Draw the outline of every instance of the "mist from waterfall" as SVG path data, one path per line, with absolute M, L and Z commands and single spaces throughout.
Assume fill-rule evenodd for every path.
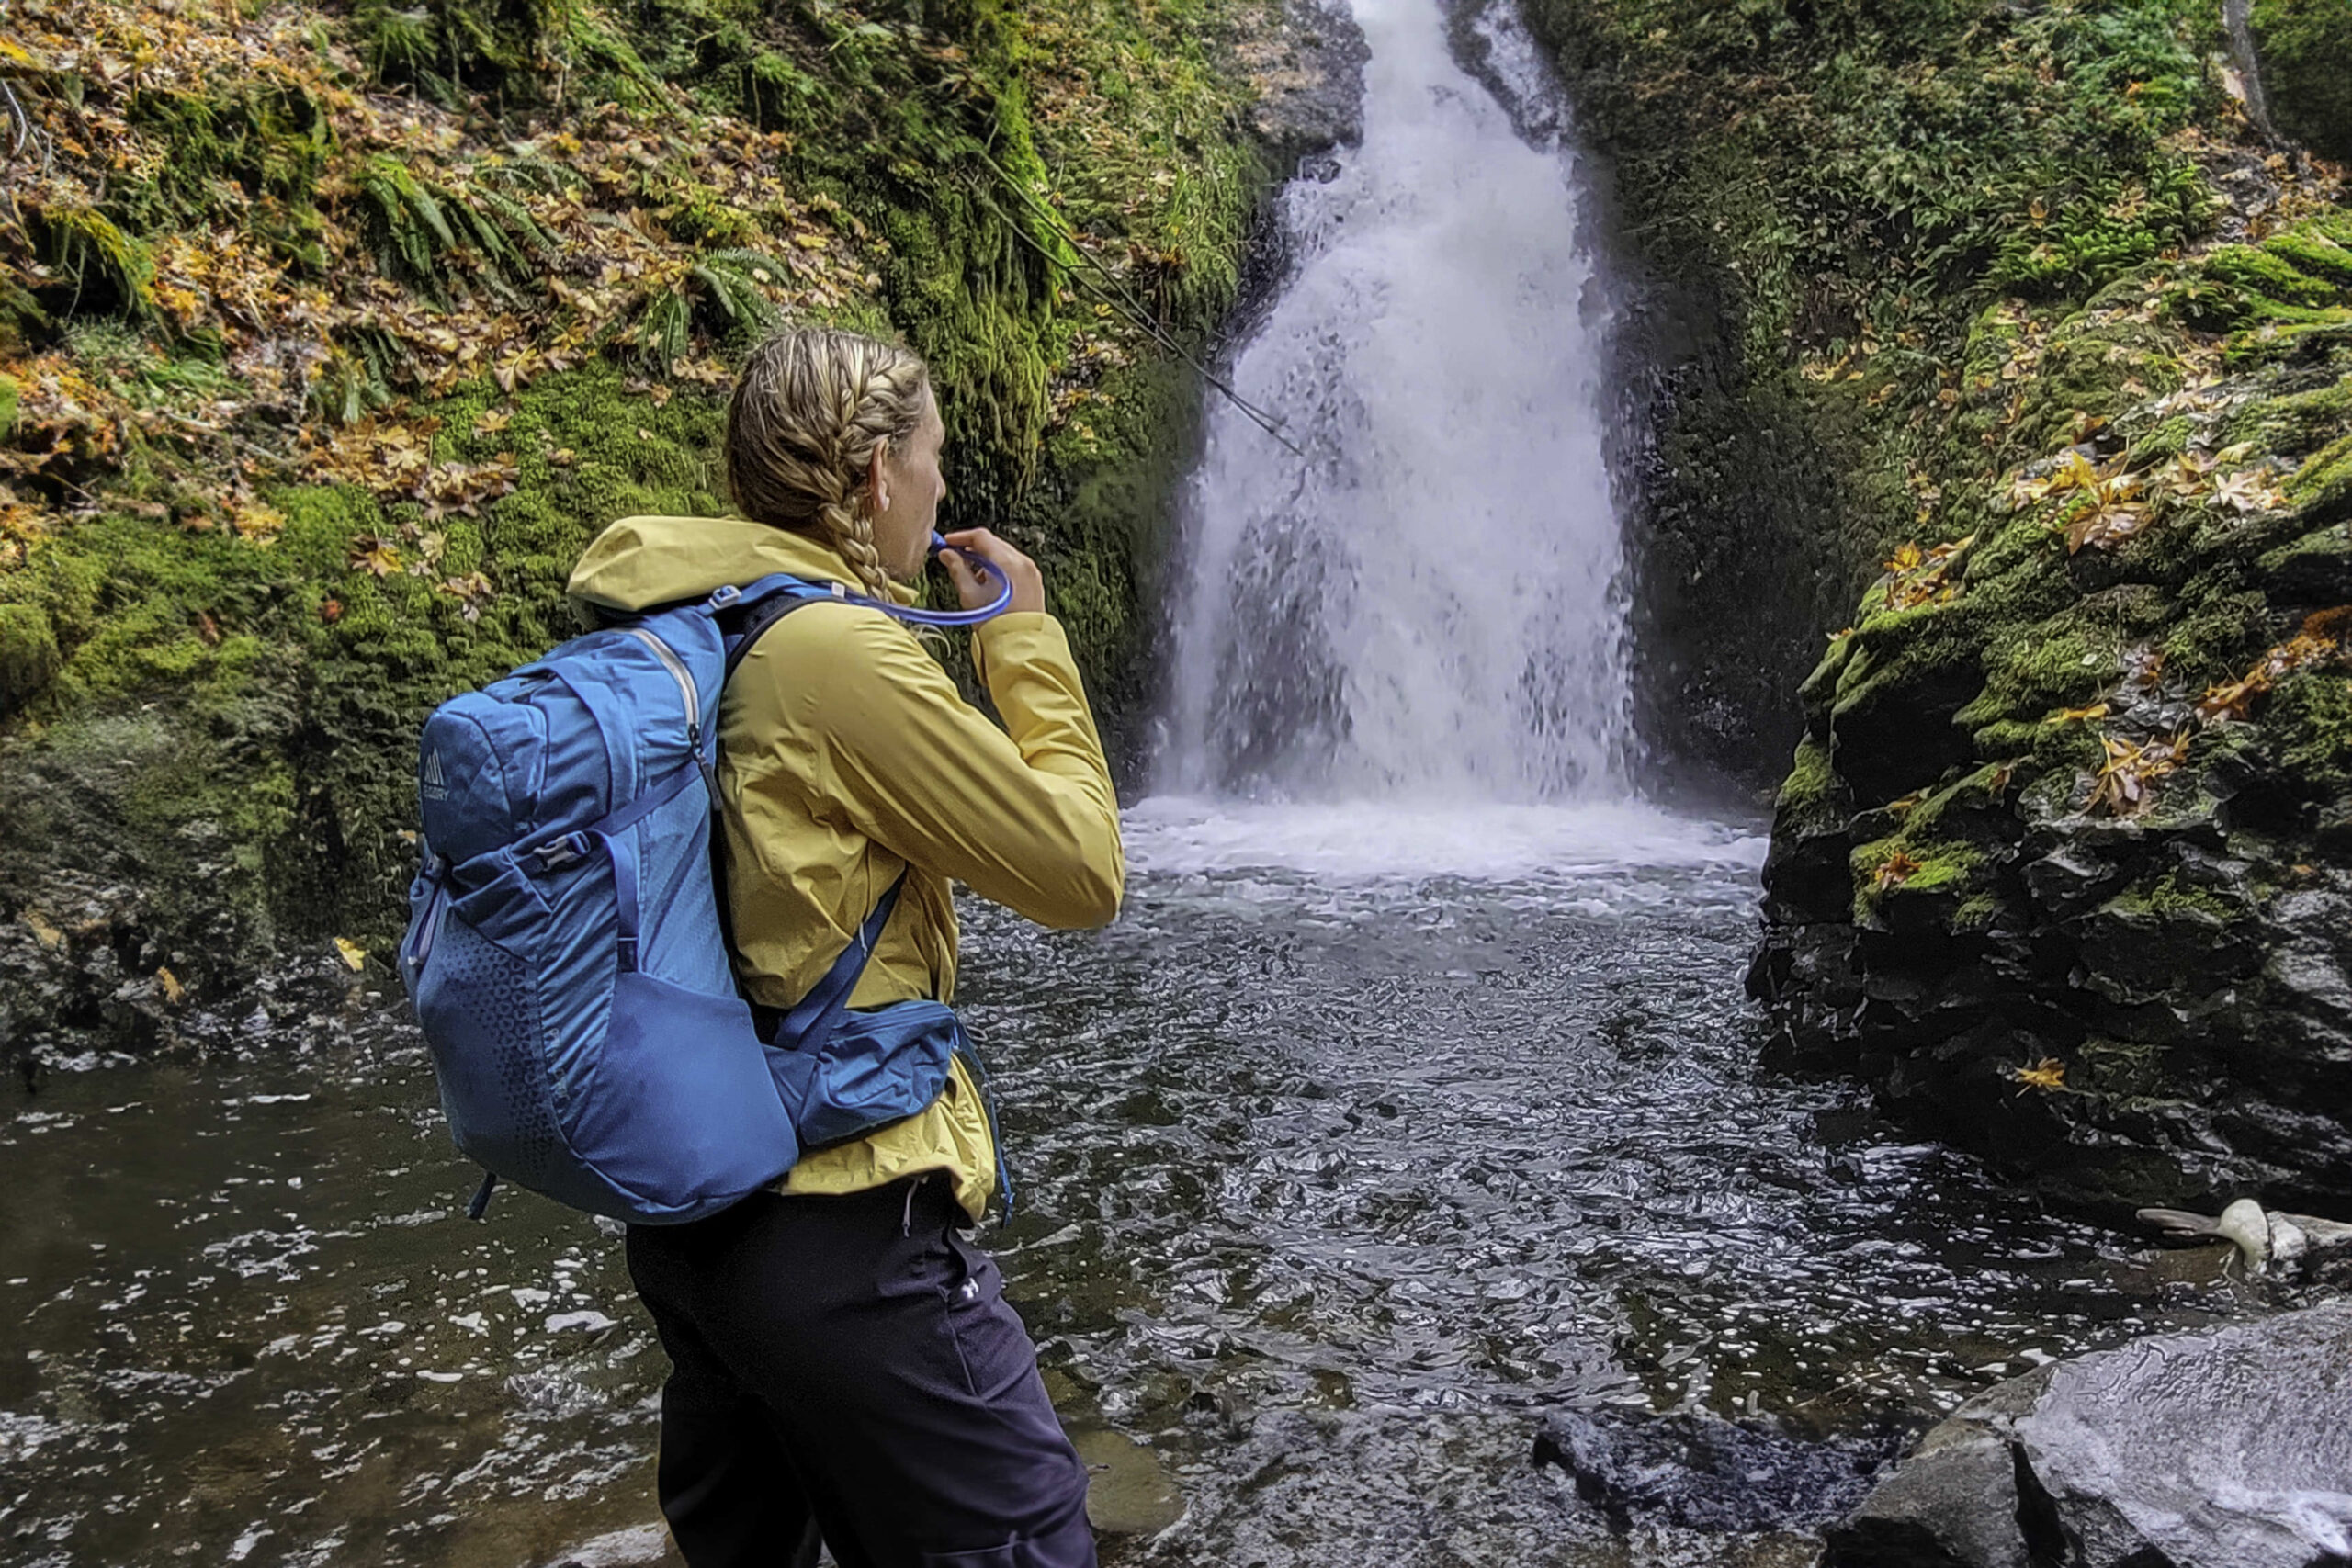
M 1513 96 L 1516 116 L 1462 67 L 1450 48 L 1440 0 L 1353 0 L 1368 44 L 1363 141 L 1286 190 L 1283 210 L 1295 271 L 1230 373 L 1241 395 L 1281 416 L 1296 456 L 1221 399 L 1211 406 L 1204 455 L 1185 492 L 1170 693 L 1156 784 L 1165 794 L 1304 802 L 1447 800 L 1528 805 L 1623 798 L 1632 741 L 1621 532 L 1606 457 L 1610 304 L 1589 249 L 1577 168 L 1517 18 L 1498 6 L 1480 26 L 1491 71 Z

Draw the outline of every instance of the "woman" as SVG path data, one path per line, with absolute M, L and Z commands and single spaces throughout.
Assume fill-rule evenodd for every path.
M 1055 1420 L 1030 1342 L 990 1259 L 964 1238 L 996 1187 L 993 1133 L 979 1089 L 958 1060 L 944 1093 L 923 1112 L 847 1144 L 808 1152 L 776 1188 L 692 1225 L 631 1228 L 628 1261 L 673 1365 L 662 1396 L 659 1488 L 663 1512 L 693 1568 L 786 1562 L 815 1527 L 844 1568 L 1064 1568 L 1096 1561 L 1084 1513 L 1085 1472 Z M 994 597 L 971 558 L 993 563 L 1012 583 L 1011 610 L 978 629 L 973 651 L 1006 730 L 975 711 L 910 631 L 874 607 L 820 601 L 787 615 L 758 641 L 723 694 L 719 784 L 738 970 L 755 1004 L 787 1009 L 823 976 L 903 869 L 904 889 L 851 1000 L 859 1009 L 921 998 L 951 1000 L 957 956 L 951 882 L 1056 928 L 1097 927 L 1116 914 L 1125 872 L 1114 790 L 1076 668 L 1032 561 L 985 528 L 951 535 L 947 568 L 967 608 Z M 737 519 L 631 517 L 597 537 L 573 574 L 570 592 L 593 604 L 630 612 L 783 571 L 885 599 L 922 569 L 941 499 L 943 425 L 923 363 L 909 350 L 843 332 L 803 329 L 776 337 L 755 353 L 731 397 L 725 458 Z

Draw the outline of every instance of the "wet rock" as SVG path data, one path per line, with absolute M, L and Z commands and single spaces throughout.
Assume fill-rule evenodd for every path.
M 2352 1225 L 2308 1214 L 2265 1211 L 2251 1200 L 2238 1200 L 2215 1218 L 2177 1210 L 2155 1208 L 2140 1210 L 2138 1217 L 2177 1241 L 2225 1243 L 2235 1248 L 2245 1273 L 2282 1291 L 2352 1289 Z
M 2015 1421 L 2030 1410 L 2047 1386 L 2052 1369 L 2045 1367 L 1975 1397 L 1927 1434 L 1913 1455 L 1872 1490 L 1863 1503 L 1830 1533 L 1821 1568 L 2033 1568 L 2018 1517 L 2019 1495 L 2013 1444 Z
M 1902 1445 L 1900 1433 L 1807 1439 L 1770 1418 L 1726 1419 L 1702 1415 L 1602 1410 L 1557 1413 L 1546 1420 L 1534 1441 L 1533 1462 L 1555 1465 L 1572 1475 L 1580 1499 L 1603 1512 L 1616 1530 L 1653 1522 L 1726 1534 L 1817 1526 L 1853 1506 Z
M 549 1564 L 547 1568 L 655 1568 L 659 1565 L 682 1563 L 684 1560 L 674 1550 L 667 1529 L 655 1523 L 613 1531 L 576 1544 Z
M 1822 1568 L 2324 1568 L 2352 1563 L 2352 1303 L 2338 1302 L 2222 1329 L 2163 1336 L 2057 1363 L 1984 1394 L 1928 1433 L 1917 1451 L 1828 1534 Z
M 2247 16 L 2255 46 L 2260 87 L 2271 120 L 2279 131 L 2330 159 L 2352 159 L 2352 15 L 2334 0 L 2253 0 L 2250 5 L 2233 6 Z
M 1361 30 L 1345 6 L 1333 0 L 1288 0 L 1274 27 L 1252 30 L 1230 42 L 1238 71 L 1256 89 L 1250 128 L 1278 159 L 1303 160 L 1321 155 L 1336 145 L 1353 143 L 1362 136 L 1362 66 L 1369 52 Z

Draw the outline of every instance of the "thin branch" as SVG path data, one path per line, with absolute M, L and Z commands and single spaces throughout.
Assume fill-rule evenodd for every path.
M 1254 423 L 1295 456 L 1305 458 L 1306 454 L 1283 433 L 1279 423 L 1239 395 L 1233 388 L 1211 372 L 1161 328 L 1123 300 L 1108 293 L 1082 272 L 1069 268 L 1036 239 L 1007 218 L 1008 226 L 1020 241 L 1064 270 L 1095 297 L 1120 312 L 1193 368 Z M 1005 217 L 990 199 L 989 206 L 1001 217 Z
M 1282 433 L 1284 422 L 1249 401 L 1227 382 L 1214 374 L 1149 315 L 1119 276 L 1091 254 L 1069 225 L 983 151 L 978 155 L 1002 184 L 1012 189 L 1085 265 L 1104 279 L 1117 291 L 1116 298 L 1053 254 L 1008 217 L 1006 221 L 1014 233 L 1102 300 L 1120 311 L 1170 353 L 1181 358 L 1257 424 L 1298 457 L 1305 457 L 1304 451 Z

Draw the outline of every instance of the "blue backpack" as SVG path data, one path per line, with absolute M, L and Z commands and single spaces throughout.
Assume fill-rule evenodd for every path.
M 789 1012 L 754 1011 L 737 989 L 714 858 L 718 708 L 723 683 L 760 635 L 794 608 L 842 592 L 783 575 L 599 628 L 435 711 L 420 737 L 418 777 L 424 853 L 398 964 L 435 1062 L 443 1107 L 458 1147 L 489 1173 L 468 1213 L 479 1218 L 498 1179 L 506 1178 L 574 1208 L 636 1223 L 682 1223 L 711 1214 L 780 1178 L 806 1149 L 854 1137 L 923 1110 L 940 1093 L 965 1037 L 953 1011 L 932 1000 L 850 1014 L 846 1003 L 899 897 L 894 883 L 824 979 Z

